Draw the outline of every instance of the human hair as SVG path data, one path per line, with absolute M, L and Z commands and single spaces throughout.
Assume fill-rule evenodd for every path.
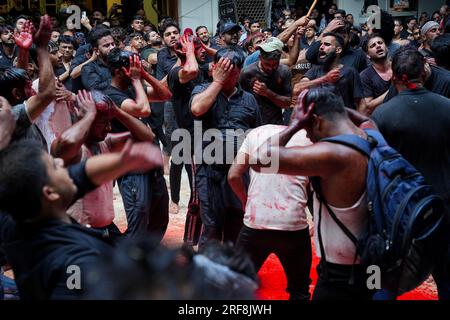
M 14 103 L 13 90 L 18 88 L 23 89 L 26 85 L 27 81 L 31 80 L 28 75 L 24 69 L 13 67 L 11 67 L 6 69 L 0 77 L 0 96 L 2 96 L 6 99 L 11 103 Z M 17 102 L 20 103 L 21 101 Z
M 256 23 L 260 24 L 261 23 L 257 20 L 254 19 L 249 22 L 249 26 L 251 26 L 251 25 Z
M 25 15 L 20 15 L 14 19 L 14 26 L 17 24 L 18 20 L 22 19 L 29 20 L 29 17 Z
M 92 14 L 95 12 L 99 12 L 105 17 L 106 17 L 106 13 L 100 8 L 95 8 L 94 10 L 93 8 Z
M 129 62 L 130 57 L 134 55 L 134 53 L 128 51 L 124 51 L 117 47 L 112 49 L 108 55 L 107 59 L 108 63 L 108 66 L 113 77 L 115 75 L 115 71 L 120 70 L 123 68 L 128 68 L 130 64 L 130 60 Z
M 361 46 L 362 50 L 366 53 L 368 52 L 368 49 L 369 41 L 375 38 L 383 38 L 377 33 L 373 33 L 371 34 L 365 38 Z
M 50 40 L 48 44 L 48 52 L 51 53 L 55 51 L 58 51 L 59 49 L 58 43 L 55 42 Z
M 4 26 L 0 26 L 0 34 L 6 33 L 8 31 L 12 31 L 10 32 L 14 31 L 14 28 L 10 25 L 2 25 Z
M 305 103 L 307 107 L 312 103 L 314 103 L 314 114 L 322 117 L 328 120 L 334 120 L 338 117 L 345 117 L 347 114 L 345 109 L 345 105 L 342 97 L 336 93 L 337 89 L 336 87 L 330 85 L 312 88 L 311 88 L 306 95 Z
M 346 20 L 343 21 L 344 25 L 335 31 L 335 33 L 340 34 L 345 34 L 349 35 L 353 27 L 353 25 L 349 22 Z
M 89 36 L 89 40 L 92 47 L 94 48 L 98 48 L 98 44 L 100 39 L 105 38 L 103 37 L 111 36 L 111 32 L 110 29 L 102 24 L 100 24 L 90 32 Z
M 431 44 L 431 49 L 434 55 L 434 57 L 438 65 L 442 66 L 447 69 L 450 70 L 450 63 L 449 59 L 450 53 L 450 34 L 443 34 L 435 38 Z
M 179 25 L 173 20 L 172 19 L 168 19 L 168 20 L 164 22 L 161 26 L 159 30 L 161 38 L 162 37 L 164 37 L 164 34 L 166 30 L 170 27 L 175 27 L 179 32 L 180 30 Z
M 59 38 L 59 44 L 63 43 L 67 44 L 71 44 L 75 47 L 76 44 L 74 38 L 66 35 L 61 35 Z
M 199 30 L 203 28 L 207 29 L 207 30 L 209 29 L 205 26 L 199 26 L 195 29 L 195 33 L 198 33 Z
M 254 44 L 254 40 L 259 37 L 264 37 L 264 34 L 261 32 L 257 32 L 257 33 L 250 35 L 246 40 L 244 44 L 244 49 L 248 52 L 249 47 L 255 47 Z
M 126 36 L 127 38 L 127 33 L 125 29 L 121 27 L 115 27 L 111 29 L 111 35 L 116 43 L 116 45 L 121 42 L 125 42 Z
M 45 151 L 36 141 L 25 139 L 11 144 L 5 149 L 0 152 L 0 210 L 11 215 L 16 221 L 21 222 L 36 218 L 40 213 L 42 202 L 42 191 L 44 186 L 48 183 L 49 179 L 43 157 Z
M 408 17 L 406 21 L 407 23 L 408 25 L 412 20 L 416 20 L 417 23 L 417 18 L 415 17 L 409 17 L 409 19 Z
M 414 46 L 410 46 L 401 47 L 394 55 L 392 61 L 392 67 L 393 75 L 398 79 L 402 80 L 406 75 L 406 80 L 410 81 L 415 80 L 419 80 L 424 72 L 424 68 L 425 60 L 422 54 Z
M 323 37 L 331 36 L 335 38 L 336 40 L 337 46 L 344 48 L 345 44 L 345 42 L 343 38 L 340 34 L 329 32 L 324 34 Z
M 139 15 L 136 15 L 132 17 L 131 22 L 135 21 L 136 20 L 141 20 L 145 22 L 145 18 Z
M 244 65 L 245 57 L 243 51 L 239 48 L 235 46 L 230 46 L 232 47 L 223 48 L 217 51 L 216 56 L 215 54 L 214 62 L 216 63 L 222 58 L 228 58 L 235 67 L 235 68 L 242 69 L 243 63 Z
M 347 14 L 345 10 L 341 9 L 337 9 L 335 13 L 336 14 L 341 14 L 343 18 L 344 17 L 345 18 Z

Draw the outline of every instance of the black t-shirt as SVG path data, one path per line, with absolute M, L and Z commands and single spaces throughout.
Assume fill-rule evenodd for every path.
M 434 93 L 441 95 L 445 97 L 450 98 L 450 71 L 435 65 L 431 65 L 431 75 L 427 80 L 424 85 L 426 89 Z M 384 104 L 389 101 L 396 96 L 398 92 L 393 84 L 389 87 L 389 92 L 384 100 Z
M 193 134 L 194 126 L 193 117 L 189 107 L 189 103 L 193 89 L 198 85 L 203 83 L 208 82 L 208 65 L 206 64 L 201 66 L 197 78 L 183 84 L 180 83 L 179 72 L 182 68 L 181 66 L 176 67 L 171 70 L 168 75 L 168 86 L 172 93 L 172 102 L 176 121 L 179 129 L 180 128 L 189 130 L 191 134 Z
M 253 93 L 254 96 L 259 104 L 262 120 L 262 124 L 282 124 L 283 121 L 282 114 L 283 109 L 275 104 L 269 99 L 258 95 L 253 92 L 253 85 L 256 80 L 265 83 L 268 88 L 275 93 L 282 96 L 286 96 L 290 97 L 292 94 L 292 86 L 291 82 L 292 76 L 291 72 L 287 66 L 281 64 L 273 74 L 268 75 L 259 68 L 259 60 L 241 71 L 240 82 L 243 90 Z
M 364 70 L 360 75 L 363 87 L 363 94 L 365 98 L 370 97 L 376 98 L 382 95 L 387 91 L 388 91 L 391 83 L 390 81 L 386 81 L 380 77 L 373 66 L 370 66 Z
M 3 46 L 0 42 L 0 71 L 3 71 L 8 68 L 13 67 L 13 64 L 14 60 L 18 55 L 18 50 L 17 46 L 14 47 L 13 54 L 11 57 L 5 54 L 5 53 L 3 50 Z
M 117 106 L 117 107 L 121 108 L 123 102 L 128 99 L 133 99 L 134 101 L 136 96 L 133 88 L 129 87 L 127 91 L 123 91 L 111 85 L 110 85 L 102 92 L 106 95 L 111 98 L 111 99 Z M 127 132 L 130 130 L 119 121 L 114 118 L 111 123 L 112 128 L 112 132 L 115 133 Z
M 400 93 L 388 102 L 381 105 L 374 112 L 372 117 L 389 145 L 399 152 L 414 166 L 423 174 L 425 178 L 445 200 L 448 208 L 450 208 L 450 99 L 434 93 L 422 88 L 417 90 L 407 90 Z
M 250 129 L 255 128 L 261 125 L 261 119 L 260 110 L 257 102 L 253 95 L 245 91 L 239 86 L 237 92 L 228 99 L 221 91 L 213 105 L 204 115 L 193 119 L 201 121 L 202 129 L 203 133 L 209 129 L 218 129 L 221 134 L 220 140 L 223 145 L 223 153 L 224 157 L 231 157 L 225 153 L 226 144 L 233 144 L 234 149 L 233 160 L 236 155 L 239 147 L 239 143 L 242 143 L 245 136 L 245 132 Z M 193 97 L 207 89 L 211 84 L 207 83 L 199 85 L 194 88 L 189 106 L 191 108 Z M 203 149 L 211 143 L 204 140 Z M 237 130 L 240 130 L 242 134 L 239 136 Z M 234 129 L 234 132 L 229 131 Z
M 163 48 L 158 52 L 157 57 L 157 61 L 158 61 L 156 69 L 156 79 L 161 80 L 166 76 L 176 63 L 178 59 L 176 55 L 171 55 L 170 50 L 167 48 Z
M 335 84 L 336 89 L 335 93 L 340 95 L 343 98 L 345 106 L 352 109 L 356 109 L 355 99 L 362 98 L 364 97 L 361 79 L 358 72 L 352 67 L 348 67 L 344 65 L 341 69 L 340 74 L 340 78 Z M 323 76 L 327 74 L 327 73 L 322 66 L 313 66 L 304 76 L 310 80 L 313 80 Z

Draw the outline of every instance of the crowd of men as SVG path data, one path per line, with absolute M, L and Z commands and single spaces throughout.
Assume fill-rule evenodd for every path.
M 345 133 L 365 137 L 364 126 L 376 127 L 390 144 L 420 171 L 450 209 L 450 9 L 445 5 L 435 12 L 401 21 L 382 11 L 380 30 L 357 24 L 353 16 L 333 5 L 321 12 L 316 8 L 308 18 L 291 9 L 281 10 L 274 26 L 262 29 L 264 22 L 243 16 L 239 24 L 220 20 L 214 37 L 206 26 L 182 30 L 171 17 L 163 17 L 155 26 L 140 9 L 130 21 L 124 21 L 115 5 L 107 14 L 98 9 L 81 19 L 81 30 L 59 17 L 41 16 L 39 21 L 18 2 L 16 6 L 0 24 L 0 258 L 2 291 L 23 299 L 130 298 L 251 298 L 257 285 L 257 273 L 271 252 L 278 256 L 287 278 L 287 290 L 292 300 L 311 300 L 310 285 L 313 234 L 317 257 L 321 257 L 313 299 L 371 299 L 375 292 L 366 287 L 367 273 L 354 260 L 356 248 L 325 211 L 321 224 L 316 217 L 320 202 L 311 190 L 309 177 L 319 177 L 324 197 L 345 225 L 356 235 L 363 234 L 368 222 L 366 185 L 367 157 L 348 147 L 319 140 Z M 184 168 L 189 178 L 190 196 L 182 251 L 161 253 L 158 245 L 167 231 L 170 213 L 179 213 L 181 176 Z M 450 298 L 449 253 L 436 264 L 433 274 L 441 300 Z M 114 223 L 113 188 L 117 183 L 125 210 L 128 228 L 123 235 Z M 277 155 L 278 172 L 266 173 L 254 157 L 267 158 L 266 151 Z M 81 269 L 84 289 L 68 288 L 69 265 Z M 190 276 L 194 267 L 203 270 L 202 276 Z M 10 268 L 14 273 L 14 281 L 2 274 Z M 234 247 L 213 246 L 216 242 L 233 243 Z M 312 213 L 314 227 L 308 222 L 307 211 Z M 170 196 L 164 175 L 169 174 Z M 182 292 L 187 283 L 192 290 Z M 219 273 L 228 280 L 217 280 Z M 191 249 L 198 245 L 198 255 Z M 158 252 L 168 259 L 160 260 Z M 207 280 L 218 283 L 206 285 Z

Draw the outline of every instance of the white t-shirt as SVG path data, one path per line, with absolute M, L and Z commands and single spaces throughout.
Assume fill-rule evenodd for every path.
M 307 202 L 307 186 L 309 181 L 307 177 L 278 174 L 258 173 L 250 168 L 250 183 L 248 191 L 248 197 L 245 210 L 244 223 L 248 228 L 288 231 L 295 231 L 302 230 L 308 227 L 307 219 L 305 210 Z M 241 153 L 252 155 L 268 138 L 277 134 L 286 128 L 285 126 L 273 125 L 265 125 L 252 130 L 245 139 L 239 151 Z M 301 146 L 307 146 L 311 144 L 310 140 L 306 136 L 306 132 L 303 129 L 293 136 L 286 147 Z

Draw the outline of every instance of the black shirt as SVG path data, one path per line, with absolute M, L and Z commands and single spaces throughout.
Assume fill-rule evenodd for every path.
M 360 77 L 362 82 L 363 88 L 363 94 L 365 98 L 369 97 L 376 98 L 382 95 L 387 91 L 388 91 L 392 81 L 386 81 L 380 77 L 373 66 L 370 66 L 360 73 Z
M 358 72 L 352 67 L 348 67 L 344 65 L 340 71 L 340 78 L 335 84 L 336 89 L 335 93 L 340 95 L 343 98 L 345 106 L 352 109 L 356 109 L 356 105 L 354 100 L 359 98 L 363 98 L 363 90 L 361 80 Z M 314 66 L 303 76 L 310 80 L 314 80 L 327 74 L 322 66 Z
M 448 208 L 450 208 L 450 99 L 421 88 L 417 90 L 407 90 L 400 93 L 388 102 L 381 105 L 374 112 L 372 117 L 389 145 L 399 152 L 424 175 L 425 179 L 434 187 L 436 192 L 445 200 Z
M 434 93 L 441 95 L 445 97 L 450 98 L 450 71 L 435 65 L 430 65 L 431 69 L 431 73 L 424 85 L 426 89 Z M 389 92 L 384 100 L 384 104 L 389 101 L 396 96 L 398 92 L 393 84 L 389 87 Z
M 278 67 L 276 71 L 270 75 L 267 75 L 259 66 L 259 60 L 241 71 L 240 82 L 242 89 L 252 93 L 256 99 L 259 105 L 262 119 L 262 124 L 282 124 L 283 120 L 282 113 L 283 109 L 275 104 L 268 98 L 253 93 L 253 85 L 256 80 L 265 83 L 268 88 L 275 93 L 282 96 L 291 97 L 292 93 L 292 87 L 291 83 L 292 75 L 288 67 L 282 64 Z
M 18 47 L 16 46 L 14 46 L 13 54 L 11 57 L 5 54 L 4 49 L 3 51 L 3 46 L 0 42 L 0 71 L 3 71 L 8 68 L 13 67 L 13 64 L 14 60 L 18 55 Z
M 170 50 L 166 47 L 165 47 L 158 52 L 157 59 L 156 78 L 159 80 L 161 80 L 166 76 L 176 63 L 178 59 L 176 55 L 171 55 Z
M 111 73 L 107 65 L 103 63 L 103 61 L 98 58 L 97 60 L 90 62 L 83 66 L 81 75 L 83 87 L 89 90 L 97 90 L 101 91 L 106 89 L 109 85 L 111 83 L 112 77 Z
M 120 108 L 122 107 L 122 104 L 125 100 L 130 99 L 135 100 L 136 96 L 134 88 L 130 86 L 127 91 L 123 91 L 111 85 L 110 85 L 102 92 L 106 95 Z M 113 119 L 111 123 L 112 127 L 112 132 L 115 133 L 127 132 L 130 130 L 119 121 L 114 119 Z
M 365 53 L 360 49 L 355 49 L 348 47 L 341 55 L 340 59 L 340 63 L 346 66 L 355 68 L 359 72 L 361 72 L 367 68 L 367 57 Z M 306 53 L 307 60 L 313 64 L 318 64 L 318 55 L 321 43 L 320 41 L 314 41 L 311 45 Z
M 219 129 L 224 149 L 223 155 L 226 156 L 226 149 L 225 144 L 234 143 L 234 157 L 237 153 L 240 141 L 242 143 L 245 135 L 239 135 L 228 136 L 232 132 L 227 132 L 227 129 L 232 130 L 241 130 L 244 132 L 250 129 L 255 128 L 261 125 L 261 118 L 258 104 L 253 95 L 245 91 L 239 86 L 235 94 L 228 98 L 220 91 L 213 106 L 203 115 L 193 119 L 201 120 L 202 128 L 203 133 L 209 129 Z M 200 93 L 207 89 L 210 84 L 200 84 L 194 88 L 189 106 L 192 107 L 192 100 L 195 95 Z M 211 143 L 205 141 L 203 149 Z
M 203 83 L 208 82 L 208 64 L 201 66 L 197 78 L 183 84 L 180 83 L 179 72 L 183 67 L 179 66 L 171 69 L 168 75 L 168 86 L 172 93 L 172 102 L 176 121 L 179 128 L 185 129 L 189 130 L 191 134 L 193 134 L 194 128 L 194 122 L 192 114 L 189 107 L 189 103 L 193 89 L 198 85 Z
M 103 239 L 101 233 L 92 229 L 85 228 L 72 220 L 72 223 L 66 223 L 58 219 L 50 219 L 37 222 L 17 224 L 10 216 L 5 214 L 0 216 L 0 236 L 7 259 L 14 271 L 16 283 L 18 287 L 21 299 L 28 300 L 57 299 L 72 299 L 81 298 L 85 284 L 84 280 L 93 264 L 100 255 L 107 253 L 112 249 L 112 244 Z M 84 162 L 68 168 L 69 174 L 77 187 L 77 194 L 74 201 L 81 198 L 88 192 L 92 191 L 95 187 L 86 175 Z M 68 278 L 74 273 L 68 272 L 69 266 L 79 266 L 81 273 L 81 289 L 68 290 L 67 285 Z

